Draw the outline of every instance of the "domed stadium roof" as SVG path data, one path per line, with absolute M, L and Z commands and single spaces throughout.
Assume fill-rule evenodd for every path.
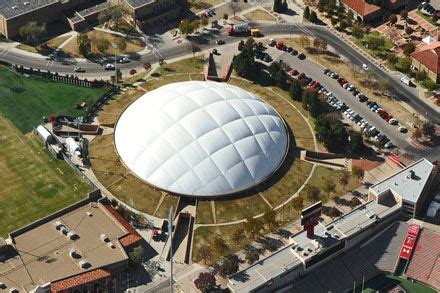
M 169 84 L 147 93 L 131 104 L 123 113 L 118 120 L 115 131 L 115 143 L 117 151 L 125 166 L 138 177 L 151 185 L 174 194 L 201 197 L 219 196 L 236 193 L 257 185 L 272 174 L 282 162 L 288 150 L 288 134 L 283 120 L 272 107 L 253 94 L 230 84 L 202 81 L 189 81 Z

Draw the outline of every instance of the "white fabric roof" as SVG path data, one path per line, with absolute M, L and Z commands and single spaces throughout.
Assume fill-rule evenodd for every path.
M 176 194 L 202 196 L 224 195 L 237 192 L 254 186 L 272 174 L 282 162 L 288 147 L 288 135 L 283 121 L 273 108 L 256 96 L 238 87 L 223 83 L 200 81 L 190 81 L 165 85 L 144 95 L 129 106 L 120 117 L 115 130 L 115 143 L 117 151 L 125 165 L 140 178 L 159 188 Z

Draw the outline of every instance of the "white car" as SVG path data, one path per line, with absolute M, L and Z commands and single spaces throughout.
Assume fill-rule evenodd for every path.
M 117 62 L 120 63 L 127 63 L 131 61 L 126 57 L 122 57 L 118 59 Z
M 390 141 L 388 141 L 384 146 L 384 148 L 390 149 L 389 148 L 393 147 L 393 143 Z
M 362 63 L 362 67 L 364 70 L 368 70 L 369 68 L 369 66 L 368 65 L 364 63 L 363 65 Z
M 387 122 L 390 124 L 396 123 L 398 121 L 394 118 L 392 118 Z
M 105 70 L 114 70 L 115 68 L 114 64 L 110 63 L 105 64 L 103 67 Z
M 402 77 L 400 80 L 401 82 L 408 86 L 411 86 L 411 80 L 407 77 Z

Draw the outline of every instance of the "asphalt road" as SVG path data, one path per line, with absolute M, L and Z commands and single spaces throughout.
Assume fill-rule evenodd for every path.
M 342 55 L 354 64 L 361 65 L 364 63 L 368 65 L 376 79 L 385 79 L 389 81 L 393 91 L 401 100 L 406 102 L 417 112 L 436 124 L 440 124 L 440 116 L 438 111 L 421 101 L 416 93 L 401 83 L 398 77 L 389 74 L 378 67 L 364 56 L 331 32 L 325 27 L 313 25 L 300 24 L 270 25 L 265 24 L 263 25 L 258 25 L 262 34 L 266 37 L 278 35 L 290 35 L 306 34 L 324 39 L 337 52 Z M 12 63 L 20 64 L 25 66 L 67 74 L 73 74 L 73 66 L 81 66 L 86 70 L 86 74 L 79 74 L 80 77 L 97 76 L 109 76 L 113 74 L 113 71 L 105 71 L 101 65 L 91 62 L 68 60 L 70 63 L 57 62 L 49 61 L 44 58 L 39 58 L 14 52 L 9 52 L 5 54 L 0 54 L 0 60 Z M 432 160 L 440 159 L 440 151 L 415 149 L 405 138 L 394 134 L 386 129 L 391 126 L 381 124 L 373 114 L 358 111 L 360 106 L 367 108 L 362 105 L 357 105 L 347 98 L 344 102 L 351 107 L 374 125 L 378 124 L 377 128 L 385 133 L 396 145 L 400 147 L 408 153 L 418 157 L 425 156 Z M 125 70 L 142 67 L 144 62 L 157 63 L 160 58 L 168 60 L 184 56 L 191 53 L 190 47 L 187 43 L 168 47 L 159 48 L 150 53 L 144 55 L 138 60 L 123 64 L 118 64 L 118 68 Z M 201 50 L 217 47 L 214 41 L 220 38 L 227 43 L 237 42 L 243 38 L 239 37 L 229 36 L 223 31 L 217 31 L 201 32 L 194 41 L 198 43 Z M 324 85 L 338 96 L 344 97 L 340 88 L 332 90 L 333 86 L 325 83 L 325 77 L 323 77 Z M 315 73 L 313 71 L 311 75 L 313 77 Z M 303 69 L 307 73 L 308 69 Z
M 401 133 L 397 130 L 397 126 L 391 125 L 367 108 L 366 103 L 359 102 L 349 91 L 342 88 L 337 82 L 337 81 L 323 73 L 324 67 L 309 59 L 300 60 L 296 57 L 284 52 L 280 55 L 279 51 L 273 48 L 269 48 L 267 52 L 273 56 L 279 55 L 278 59 L 282 60 L 293 68 L 297 69 L 299 72 L 303 72 L 314 80 L 318 81 L 335 96 L 353 110 L 360 115 L 372 125 L 376 127 L 380 132 L 385 134 L 396 146 L 408 153 L 420 156 L 429 155 L 421 150 L 417 149 L 409 143 L 410 141 L 410 135 Z

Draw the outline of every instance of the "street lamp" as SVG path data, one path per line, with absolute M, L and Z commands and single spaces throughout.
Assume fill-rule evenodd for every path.
M 112 43 L 111 41 L 112 46 L 115 50 L 114 56 L 115 56 L 114 60 L 115 76 L 115 84 L 116 86 L 118 82 L 117 69 L 116 55 L 117 49 L 117 45 L 116 43 L 112 41 Z

